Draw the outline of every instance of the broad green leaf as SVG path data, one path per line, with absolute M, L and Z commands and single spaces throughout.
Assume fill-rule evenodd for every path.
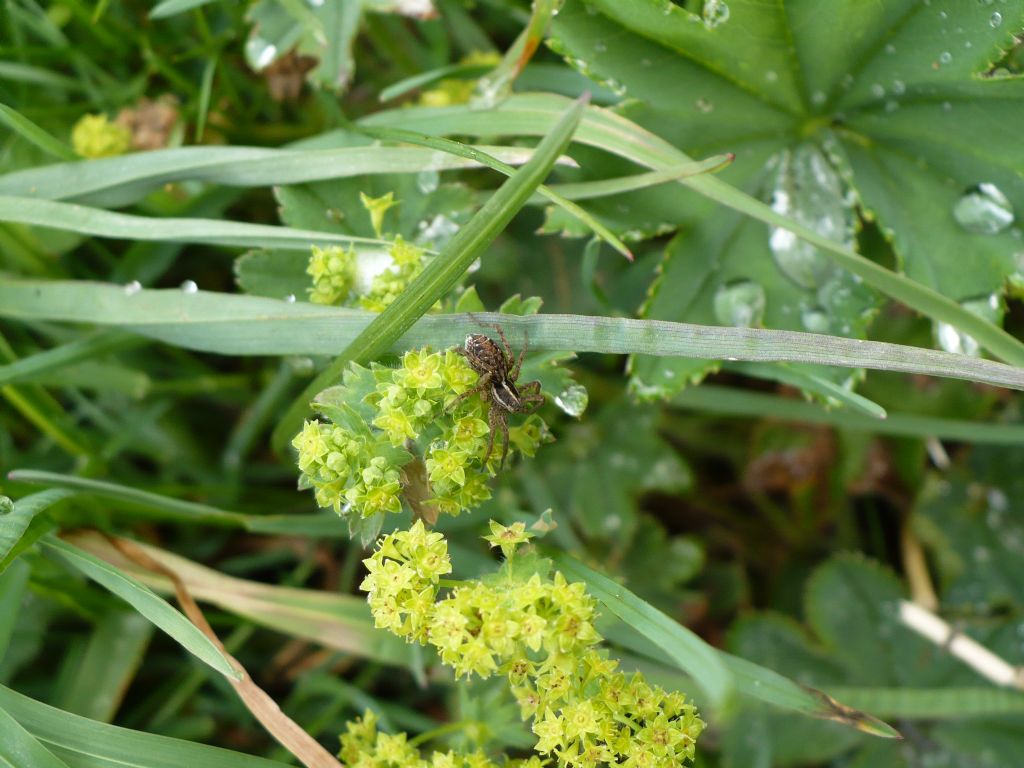
M 380 347 L 397 351 L 429 345 L 439 348 L 460 345 L 468 333 L 480 331 L 481 323 L 501 323 L 513 340 L 527 334 L 532 349 L 705 358 L 713 354 L 750 361 L 785 361 L 919 373 L 976 381 L 1024 390 L 1024 369 L 982 359 L 919 348 L 797 332 L 698 325 L 597 316 L 543 315 L 524 317 L 497 314 L 422 316 Z M 83 282 L 0 280 L 0 316 L 28 320 L 54 320 L 112 325 L 165 342 L 193 349 L 236 355 L 330 354 L 354 341 L 382 316 L 348 309 L 202 291 L 148 290 L 126 293 L 123 287 Z
M 1024 4 L 1017 0 L 999 8 L 949 1 L 870 4 L 847 0 L 829 5 L 829 21 L 823 25 L 819 4 L 803 0 L 768 5 L 747 0 L 728 3 L 728 18 L 710 29 L 685 8 L 655 0 L 570 0 L 553 24 L 552 45 L 583 72 L 637 100 L 620 111 L 690 154 L 733 151 L 738 157 L 722 179 L 847 249 L 855 243 L 858 205 L 863 217 L 877 222 L 892 243 L 905 274 L 965 306 L 995 304 L 1006 280 L 1019 272 L 1020 229 L 1012 226 L 1015 211 L 1024 210 L 1024 183 L 1017 174 L 1022 154 L 1014 132 L 1005 128 L 1023 119 L 1021 79 L 983 77 L 1024 23 Z M 741 324 L 750 321 L 749 306 L 731 315 L 714 312 L 737 285 L 752 284 L 762 292 L 754 324 L 863 337 L 878 299 L 855 278 L 857 272 L 782 229 L 720 214 L 694 196 L 679 196 L 677 223 L 686 229 L 670 248 L 644 313 L 653 318 Z M 710 369 L 696 362 L 638 360 L 636 381 L 651 391 L 670 392 Z M 937 338 L 950 351 L 971 348 L 973 341 L 939 325 Z M 867 283 L 901 299 L 868 278 Z
M 682 179 L 681 183 L 709 199 L 779 230 L 791 231 L 800 239 L 815 246 L 822 255 L 875 289 L 938 321 L 942 321 L 971 336 L 982 347 L 1009 362 L 1024 366 L 1024 344 L 982 317 L 932 289 L 867 259 L 808 226 L 800 219 L 775 210 L 766 203 L 728 183 L 729 173 L 743 173 L 744 164 L 735 163 L 720 176 L 704 175 Z M 560 113 L 565 100 L 551 95 L 522 95 L 513 97 L 492 110 L 474 110 L 464 107 L 434 108 L 412 108 L 374 114 L 361 122 L 369 125 L 387 125 L 434 134 L 488 135 L 503 134 L 544 134 Z M 591 106 L 573 140 L 597 147 L 650 168 L 664 169 L 693 160 L 688 155 L 630 120 Z
M 949 721 L 971 716 L 980 728 L 998 727 L 1000 719 L 1024 705 L 1022 694 L 980 687 L 981 679 L 965 666 L 899 623 L 897 605 L 903 592 L 895 576 L 879 564 L 855 555 L 838 555 L 817 568 L 808 582 L 805 611 L 813 636 L 791 620 L 768 614 L 749 615 L 737 623 L 730 632 L 730 650 L 823 690 L 851 706 L 863 706 L 880 715 L 922 720 L 941 719 L 929 732 L 933 738 L 951 727 Z M 819 763 L 843 753 L 858 750 L 849 764 L 875 765 L 867 759 L 880 753 L 901 755 L 900 749 L 880 748 L 823 726 L 767 710 L 750 710 L 729 727 L 725 742 L 741 740 L 751 719 L 764 719 L 769 737 L 763 745 L 777 764 Z M 931 751 L 927 738 L 908 743 L 914 754 L 892 765 L 907 766 Z M 946 760 L 959 753 L 959 746 L 943 747 Z M 929 729 L 926 721 L 918 727 Z
M 352 54 L 352 46 L 362 18 L 363 2 L 309 4 L 280 0 L 260 0 L 247 11 L 247 18 L 253 26 L 245 46 L 246 61 L 253 70 L 260 71 L 294 49 L 301 55 L 313 57 L 312 67 L 307 77 L 319 86 L 338 91 L 344 90 L 354 75 L 355 66 Z
M 413 666 L 417 655 L 411 647 L 399 638 L 376 630 L 365 599 L 350 595 L 269 585 L 229 576 L 155 547 L 136 545 L 179 576 L 196 599 L 211 603 L 255 623 L 294 637 L 318 643 L 326 647 L 389 664 Z M 156 589 L 170 592 L 171 586 L 166 577 L 142 569 L 127 560 L 106 540 L 94 533 L 84 532 L 68 537 L 75 545 Z
M 72 495 L 71 491 L 54 489 L 50 489 L 20 499 L 7 510 L 0 509 L 0 574 L 10 563 L 9 556 L 36 516 L 54 504 Z
M 0 707 L 32 736 L 66 762 L 69 768 L 212 768 L 284 768 L 285 764 L 224 749 L 105 724 L 54 708 L 0 685 Z
M 0 705 L 0 764 L 9 768 L 67 768 L 67 764 L 58 758 L 30 733 L 26 730 Z
M 316 393 L 337 381 L 349 361 L 364 363 L 385 352 L 439 299 L 450 291 L 473 263 L 508 224 L 546 177 L 558 158 L 568 145 L 584 113 L 586 102 L 584 98 L 569 106 L 552 129 L 538 145 L 532 158 L 514 175 L 506 181 L 465 226 L 460 229 L 397 299 L 367 325 L 334 361 L 309 385 L 289 408 L 273 433 L 273 445 L 280 451 L 300 427 L 309 402 Z
M 127 602 L 137 611 L 177 642 L 187 651 L 222 674 L 232 679 L 238 679 L 238 673 L 215 645 L 183 615 L 125 572 L 60 539 L 52 538 L 43 541 L 44 550 L 63 563 L 81 572 Z

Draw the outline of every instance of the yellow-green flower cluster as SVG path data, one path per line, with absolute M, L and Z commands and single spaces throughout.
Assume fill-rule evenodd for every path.
M 441 107 L 467 103 L 472 97 L 477 86 L 478 79 L 444 78 L 435 87 L 422 92 L 419 99 L 420 106 Z M 495 67 L 501 63 L 501 55 L 495 52 L 474 51 L 461 60 L 460 64 L 470 67 Z
M 376 552 L 365 562 L 370 572 L 363 583 L 377 625 L 409 640 L 435 646 L 442 661 L 453 667 L 457 675 L 506 675 L 525 719 L 532 719 L 539 753 L 554 757 L 561 766 L 577 768 L 617 765 L 669 768 L 693 757 L 695 741 L 704 725 L 682 694 L 649 685 L 639 673 L 629 677 L 596 648 L 602 639 L 594 627 L 596 604 L 582 583 L 569 583 L 559 571 L 548 577 L 535 572 L 525 578 L 507 564 L 495 579 L 459 585 L 439 600 L 439 577 L 450 568 L 445 541 L 437 534 L 426 534 L 420 521 L 410 531 L 383 537 Z M 492 524 L 492 540 L 514 547 L 516 540 L 525 540 L 524 530 Z
M 318 504 L 341 512 L 352 506 L 363 517 L 401 510 L 402 466 L 419 456 L 430 488 L 418 500 L 442 513 L 455 515 L 491 498 L 487 480 L 500 461 L 500 452 L 493 451 L 486 467 L 483 463 L 489 436 L 485 405 L 479 396 L 468 397 L 451 409 L 452 402 L 476 383 L 478 376 L 456 351 L 433 352 L 424 349 L 406 352 L 399 368 L 374 367 L 371 372 L 358 368 L 374 381 L 364 393 L 354 384 L 343 387 L 339 399 L 352 402 L 361 400 L 370 415 L 347 417 L 348 411 L 323 409 L 336 423 L 308 422 L 292 443 L 299 453 L 298 462 L 306 485 L 314 487 Z M 541 417 L 534 415 L 509 428 L 511 448 L 531 457 L 547 434 Z
M 128 151 L 131 145 L 131 132 L 121 124 L 110 122 L 106 115 L 102 114 L 93 115 L 85 114 L 77 121 L 72 129 L 71 137 L 73 149 L 79 156 L 90 159 L 121 155 Z
M 397 236 L 389 251 L 391 263 L 370 279 L 367 286 L 361 289 L 360 270 L 359 260 L 354 249 L 346 250 L 338 246 L 323 248 L 314 246 L 306 271 L 312 278 L 313 285 L 309 290 L 311 302 L 325 305 L 357 307 L 376 312 L 383 311 L 412 281 L 424 268 L 426 261 L 425 250 Z
M 347 724 L 347 732 L 341 736 L 341 749 L 338 755 L 348 768 L 543 768 L 543 762 L 535 756 L 525 760 L 512 760 L 496 763 L 480 751 L 464 754 L 453 752 L 433 752 L 429 759 L 422 757 L 418 750 L 407 741 L 405 734 L 392 735 L 378 732 L 376 715 L 367 710 L 361 719 Z
M 382 444 L 380 438 L 354 432 L 337 425 L 308 420 L 291 444 L 299 451 L 298 465 L 303 474 L 314 489 L 317 502 L 321 507 L 332 507 L 340 514 L 351 508 L 356 509 L 361 517 L 371 517 L 380 513 L 401 511 L 401 498 L 400 467 L 391 462 L 388 455 L 381 455 Z

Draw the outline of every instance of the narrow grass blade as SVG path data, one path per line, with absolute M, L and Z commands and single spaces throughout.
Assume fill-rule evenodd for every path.
M 189 147 L 151 151 L 16 171 L 0 176 L 0 194 L 50 200 L 69 200 L 97 196 L 107 205 L 124 205 L 136 201 L 153 189 L 168 183 L 189 180 L 239 187 L 270 186 L 382 173 L 410 173 L 478 167 L 475 162 L 417 147 L 386 147 L 364 146 L 313 150 L 284 150 L 249 147 Z M 525 164 L 533 152 L 524 148 L 482 147 L 487 153 L 513 165 Z
M 390 664 L 413 666 L 417 652 L 398 637 L 376 631 L 366 600 L 356 596 L 272 585 L 231 577 L 166 551 L 132 542 L 153 559 L 175 572 L 196 599 L 208 602 L 260 625 L 290 636 L 317 642 L 325 647 Z M 170 581 L 163 576 L 140 568 L 128 560 L 104 538 L 93 532 L 79 532 L 69 536 L 68 541 L 146 584 L 166 593 L 173 590 Z
M 45 746 L 58 750 L 76 765 L 94 768 L 224 768 L 289 768 L 288 764 L 251 756 L 225 749 L 132 730 L 102 723 L 72 714 L 36 701 L 0 685 L 0 706 L 28 732 Z
M 734 155 L 730 154 L 712 156 L 703 160 L 685 163 L 660 171 L 655 171 L 610 179 L 595 181 L 549 185 L 548 189 L 570 200 L 581 200 L 598 198 L 625 193 L 680 180 L 687 177 L 721 170 L 734 160 Z M 544 197 L 536 195 L 530 199 L 531 203 L 540 202 Z
M 11 364 L 0 366 L 0 384 L 7 384 L 43 373 L 52 373 L 77 362 L 116 351 L 139 345 L 140 339 L 117 331 L 94 334 L 19 360 Z
M 569 580 L 581 581 L 586 584 L 588 592 L 619 618 L 657 646 L 672 662 L 692 677 L 717 709 L 723 710 L 731 706 L 736 687 L 733 674 L 722 661 L 716 650 L 706 643 L 695 634 L 609 578 L 591 569 L 572 557 L 560 552 L 554 556 L 554 562 Z
M 163 0 L 153 7 L 149 14 L 150 19 L 155 20 L 167 18 L 202 6 L 217 1 L 215 0 Z
M 14 768 L 68 768 L 67 764 L 46 748 L 42 743 L 26 730 L 0 705 L 0 764 Z
M 61 160 L 71 161 L 78 159 L 71 148 L 51 135 L 43 129 L 7 105 L 0 103 L 0 123 L 8 128 L 44 152 Z
M 1024 424 L 993 424 L 981 422 L 889 412 L 884 420 L 868 420 L 844 410 L 828 410 L 818 405 L 776 395 L 707 384 L 688 388 L 671 399 L 672 406 L 728 416 L 769 418 L 833 426 L 840 429 L 888 435 L 923 438 L 931 437 L 973 443 L 1007 445 L 1024 445 Z
M 41 513 L 54 504 L 72 495 L 70 490 L 50 489 L 23 498 L 16 501 L 7 513 L 0 512 L 0 574 L 10 563 L 8 556 L 24 535 L 35 516 Z
M 74 672 L 54 693 L 50 700 L 58 707 L 80 715 L 109 723 L 121 704 L 124 694 L 135 675 L 153 633 L 153 625 L 137 612 L 117 609 L 101 617 L 90 634 L 84 652 L 76 665 Z
M 1024 369 L 988 360 L 915 347 L 798 332 L 699 325 L 661 321 L 578 315 L 537 315 L 528 317 L 484 313 L 469 315 L 423 316 L 411 326 L 388 323 L 388 336 L 378 336 L 375 329 L 371 354 L 429 346 L 442 348 L 461 344 L 467 333 L 478 332 L 485 323 L 500 323 L 514 343 L 526 337 L 534 350 L 566 350 L 612 354 L 637 354 L 773 362 L 803 362 L 842 367 L 877 369 L 961 379 L 1015 389 L 1024 389 Z M 179 290 L 144 290 L 130 296 L 119 286 L 80 282 L 0 280 L 0 317 L 28 320 L 51 320 L 112 325 L 181 347 L 230 355 L 333 355 L 362 336 L 359 353 L 369 356 L 365 333 L 385 315 L 258 297 L 202 292 L 186 294 Z M 323 383 L 333 382 L 348 358 L 322 377 Z
M 536 147 L 533 157 L 492 196 L 446 245 L 398 298 L 368 324 L 333 363 L 309 385 L 287 411 L 273 433 L 272 443 L 280 452 L 297 431 L 314 395 L 339 379 L 344 368 L 350 361 L 365 362 L 387 351 L 429 308 L 435 301 L 449 291 L 463 274 L 505 227 L 547 175 L 569 142 L 584 111 L 586 101 L 580 100 L 566 110 L 553 129 Z
M 829 694 L 854 707 L 870 710 L 879 716 L 894 719 L 959 719 L 970 717 L 1024 716 L 1024 693 L 992 686 L 978 687 L 910 688 L 865 688 L 849 687 L 828 689 Z
M 742 363 L 727 363 L 725 368 L 758 378 L 777 381 L 835 402 L 850 409 L 864 414 L 874 419 L 885 419 L 887 411 L 876 403 L 822 376 L 787 365 L 748 362 Z
M 118 213 L 81 205 L 22 197 L 0 196 L 0 221 L 32 225 L 102 237 L 140 241 L 183 242 L 243 248 L 272 248 L 308 251 L 312 245 L 334 244 L 379 250 L 392 246 L 388 241 L 278 226 L 195 218 L 157 218 Z
M 8 476 L 12 481 L 47 485 L 125 502 L 133 507 L 147 510 L 149 517 L 191 523 L 243 529 L 256 533 L 300 535 L 321 538 L 347 538 L 346 527 L 334 513 L 299 515 L 247 515 L 195 502 L 186 501 L 104 481 L 37 470 L 12 470 Z
M 490 67 L 473 64 L 451 64 L 422 72 L 403 79 L 383 89 L 377 98 L 381 102 L 390 101 L 414 90 L 426 87 L 445 78 L 476 79 L 490 71 Z
M 783 708 L 817 718 L 832 720 L 869 734 L 886 738 L 899 738 L 898 732 L 877 718 L 836 701 L 820 691 L 805 687 L 772 670 L 716 649 L 693 635 L 688 644 L 702 646 L 705 653 L 714 656 L 717 668 L 725 668 L 737 693 Z M 684 656 L 685 666 L 679 659 L 679 654 L 666 653 L 665 642 L 672 644 L 681 652 L 682 640 L 670 635 L 663 639 L 658 637 L 658 625 L 651 627 L 639 610 L 623 610 L 613 607 L 621 603 L 637 603 L 660 614 L 665 622 L 685 632 L 689 632 L 618 584 L 595 572 L 561 552 L 552 558 L 567 575 L 574 575 L 586 583 L 589 591 L 605 604 L 622 622 L 604 629 L 608 639 L 661 667 L 673 666 L 685 672 L 706 692 L 699 676 L 693 673 L 689 667 L 701 663 L 691 657 Z M 602 582 L 604 586 L 594 586 Z
M 25 597 L 31 570 L 30 566 L 24 562 L 16 562 L 0 574 L 0 658 L 5 658 L 21 613 L 22 604 Z
M 1024 366 L 1024 344 L 1003 330 L 961 307 L 954 301 L 927 287 L 877 264 L 774 211 L 767 205 L 713 176 L 707 174 L 680 180 L 684 184 L 732 209 L 773 226 L 780 226 L 818 247 L 834 261 L 888 296 L 929 317 L 946 322 L 974 338 L 987 350 L 1009 363 Z M 522 94 L 512 96 L 492 110 L 480 110 L 465 106 L 438 108 L 408 108 L 377 113 L 364 119 L 363 125 L 396 127 L 431 134 L 482 135 L 540 135 L 548 131 L 566 102 L 566 98 L 551 94 Z M 601 148 L 653 169 L 664 169 L 693 160 L 666 141 L 613 112 L 590 106 L 573 140 Z
M 81 572 L 127 602 L 137 611 L 181 645 L 184 649 L 228 678 L 238 680 L 240 676 L 214 644 L 184 616 L 147 588 L 120 570 L 84 551 L 60 539 L 48 538 L 42 542 L 44 550 L 65 564 Z
M 431 148 L 478 162 L 507 176 L 512 176 L 515 172 L 515 168 L 494 158 L 475 148 L 447 139 L 437 138 L 398 129 L 386 129 L 364 128 L 363 131 L 369 135 L 386 140 L 409 143 Z M 620 239 L 599 221 L 581 207 L 544 185 L 538 185 L 537 190 L 541 196 L 561 207 L 586 225 L 597 235 L 629 260 L 633 261 L 633 254 Z

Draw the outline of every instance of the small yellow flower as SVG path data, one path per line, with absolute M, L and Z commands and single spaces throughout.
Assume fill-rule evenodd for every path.
M 87 114 L 80 117 L 72 129 L 71 138 L 74 151 L 81 157 L 91 159 L 121 155 L 129 150 L 131 143 L 131 132 L 120 124 L 110 122 L 106 115 L 102 114 L 93 115 Z

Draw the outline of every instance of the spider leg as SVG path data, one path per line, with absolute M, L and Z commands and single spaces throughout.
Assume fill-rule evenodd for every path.
M 514 366 L 511 370 L 509 376 L 513 382 L 519 377 L 522 364 L 528 349 L 528 336 L 524 331 L 523 340 L 523 346 Z
M 503 442 L 502 453 L 500 467 L 503 471 L 509 448 L 509 432 L 507 422 L 507 413 L 499 410 L 497 420 L 502 430 Z
M 528 415 L 534 413 L 545 404 L 545 399 L 543 395 L 539 394 L 533 394 L 521 398 L 522 408 L 517 412 Z
M 489 430 L 488 445 L 482 460 L 482 465 L 486 468 L 489 459 L 493 451 L 494 435 L 496 426 L 500 423 L 501 419 L 500 409 L 496 407 L 492 404 L 488 413 L 488 424 Z
M 478 381 L 472 388 L 467 390 L 459 395 L 446 406 L 446 410 L 450 411 L 458 404 L 467 398 L 477 393 L 484 393 L 484 399 L 488 399 L 487 394 L 491 379 L 491 373 L 487 373 L 479 377 Z

